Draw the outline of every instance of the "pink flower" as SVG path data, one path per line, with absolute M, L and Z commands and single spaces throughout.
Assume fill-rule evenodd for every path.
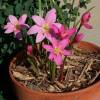
M 14 32 L 15 36 L 19 35 L 17 34 L 20 33 L 21 30 L 25 28 L 30 27 L 26 24 L 25 23 L 27 16 L 25 13 L 24 15 L 22 15 L 19 19 L 18 21 L 17 18 L 15 16 L 11 15 L 9 15 L 8 19 L 9 17 L 9 23 L 8 21 L 7 25 L 4 26 L 4 29 L 6 29 L 5 33 L 9 33 L 7 34 Z
M 62 63 L 63 56 L 66 56 L 71 54 L 72 53 L 68 50 L 65 50 L 65 46 L 66 48 L 69 44 L 69 40 L 68 39 L 64 39 L 61 41 L 57 41 L 54 37 L 51 42 L 52 44 L 53 45 L 48 45 L 44 44 L 43 47 L 45 49 L 49 52 L 50 52 L 49 58 L 50 60 L 55 62 L 57 65 L 61 65 Z
M 77 35 L 72 43 L 77 43 L 81 41 L 84 37 L 84 34 L 82 33 L 81 33 L 77 34 Z
M 27 48 L 27 54 L 31 55 L 33 51 L 33 49 L 32 45 L 28 45 Z
M 36 37 L 36 43 L 41 42 L 44 38 L 49 36 L 50 34 L 49 35 L 52 24 L 54 24 L 58 25 L 59 24 L 55 23 L 56 19 L 56 10 L 54 8 L 49 11 L 48 12 L 46 15 L 45 19 L 41 18 L 41 17 L 36 15 L 32 16 L 32 18 L 36 24 L 37 25 L 34 25 L 29 29 L 28 34 L 29 35 L 33 34 L 38 33 Z
M 59 31 L 60 35 L 62 39 L 67 38 L 65 37 L 69 38 L 76 32 L 76 28 L 73 28 L 67 29 L 63 26 L 62 26 Z
M 61 25 L 61 27 L 57 27 L 56 25 L 53 25 L 52 28 L 58 37 L 58 38 L 62 39 L 66 38 L 70 38 L 77 30 L 76 28 L 72 28 L 68 29 L 63 26 L 65 25 Z
M 91 17 L 91 16 L 90 12 L 87 12 L 83 14 L 81 20 L 81 26 L 82 24 L 85 28 L 89 29 L 92 29 L 92 26 L 88 23 Z

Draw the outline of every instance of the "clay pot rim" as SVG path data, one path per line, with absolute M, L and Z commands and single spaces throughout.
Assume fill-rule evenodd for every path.
M 13 76 L 11 71 L 11 67 L 13 66 L 9 66 L 9 73 L 12 80 L 17 86 L 23 89 L 27 92 L 31 94 L 33 93 L 41 95 L 46 95 L 50 96 L 61 95 L 69 95 L 73 96 L 71 95 L 85 92 L 90 91 L 94 88 L 100 86 L 100 81 L 97 82 L 85 88 L 75 91 L 70 92 L 66 92 L 62 93 L 64 92 L 58 93 L 50 93 L 52 92 L 48 93 L 50 92 L 45 92 L 37 91 L 30 89 L 27 87 L 18 82 Z M 92 43 L 91 43 L 84 41 L 79 42 L 82 43 L 86 43 L 93 46 L 98 49 L 99 52 L 100 48 L 100 47 Z

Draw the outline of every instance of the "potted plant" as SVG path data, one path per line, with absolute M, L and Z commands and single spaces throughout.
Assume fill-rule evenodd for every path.
M 8 19 L 8 23 L 4 26 L 5 32 L 6 34 L 15 33 L 13 34 L 23 45 L 24 49 L 17 53 L 17 55 L 11 60 L 9 68 L 9 73 L 15 89 L 16 95 L 17 95 L 19 100 L 54 100 L 56 99 L 61 100 L 99 100 L 100 96 L 100 88 L 99 90 L 100 83 L 99 79 L 100 73 L 100 47 L 90 43 L 81 41 L 85 34 L 79 32 L 82 27 L 84 27 L 88 29 L 92 29 L 92 27 L 89 23 L 89 22 L 91 15 L 90 11 L 95 7 L 93 7 L 88 10 L 87 9 L 85 13 L 83 13 L 79 21 L 77 21 L 77 17 L 79 16 L 79 9 L 86 3 L 84 0 L 80 0 L 79 3 L 78 7 L 74 8 L 74 0 L 70 3 L 67 2 L 67 7 L 69 8 L 62 9 L 64 8 L 66 4 L 65 5 L 60 7 L 58 6 L 58 2 L 54 0 L 46 1 L 42 2 L 41 0 L 38 0 L 39 8 L 38 13 L 39 11 L 39 15 L 34 14 L 32 17 L 34 24 L 31 26 L 25 23 L 25 22 L 27 18 L 27 14 L 23 14 L 18 20 L 14 15 L 9 15 Z M 43 11 L 42 3 L 46 3 L 46 10 Z M 64 2 L 66 3 L 66 0 Z M 50 7 L 47 6 L 50 5 Z

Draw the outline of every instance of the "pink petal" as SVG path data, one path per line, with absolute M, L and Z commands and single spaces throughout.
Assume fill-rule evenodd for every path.
M 21 27 L 21 29 L 25 29 L 30 27 L 29 26 L 28 24 L 24 24 L 20 25 Z
M 52 53 L 50 53 L 49 58 L 52 62 L 54 60 L 54 56 L 56 56 Z
M 20 31 L 16 31 L 15 33 L 15 37 L 20 40 L 22 40 L 22 33 L 21 35 Z
M 45 21 L 42 17 L 34 15 L 33 17 L 32 15 L 32 18 L 37 25 L 42 26 L 45 22 Z
M 64 26 L 65 25 L 62 25 L 59 30 L 59 34 L 61 39 L 64 39 L 65 38 L 67 34 L 66 29 Z
M 27 48 L 27 54 L 31 55 L 33 51 L 33 49 L 32 45 L 28 45 Z
M 63 55 L 69 56 L 70 54 L 71 56 L 71 51 L 67 50 L 63 50 Z
M 41 27 L 40 27 L 36 25 L 33 26 L 29 29 L 27 33 L 29 34 L 27 35 L 29 35 L 37 33 L 42 33 L 42 31 Z
M 21 32 L 20 31 L 19 29 L 15 29 L 14 32 L 15 36 L 16 35 Z
M 81 33 L 77 35 L 75 39 L 75 42 L 78 42 L 82 40 L 84 36 L 84 35 L 85 34 Z
M 52 40 L 50 41 L 52 44 L 54 48 L 58 46 L 58 41 L 54 38 L 52 36 Z
M 12 23 L 8 22 L 7 25 L 4 26 L 4 29 L 6 29 L 5 33 L 12 33 L 13 32 L 15 27 L 14 26 Z
M 38 43 L 42 41 L 45 37 L 46 36 L 41 33 L 38 33 L 36 37 L 36 43 Z
M 75 28 L 70 28 L 72 29 L 68 29 L 67 32 L 67 36 L 70 37 L 78 30 Z
M 59 28 L 54 24 L 52 24 L 51 29 L 51 31 L 55 32 L 53 33 L 58 33 L 59 32 Z
M 9 28 L 3 33 L 12 33 L 14 31 L 13 28 Z
M 9 19 L 11 23 L 15 25 L 16 23 L 17 25 L 18 21 L 16 17 L 12 15 L 9 15 Z
M 52 46 L 50 45 L 45 45 L 44 43 L 43 48 L 50 52 L 54 51 L 53 50 Z
M 52 8 L 54 9 L 52 9 L 49 11 L 48 12 L 45 18 L 46 22 L 49 23 L 54 23 L 56 20 L 56 9 Z
M 59 45 L 61 49 L 62 48 L 63 49 L 69 45 L 70 40 L 68 39 L 63 39 L 64 40 L 60 41 Z
M 60 29 L 60 33 L 63 34 L 65 33 L 65 27 L 62 25 Z
M 14 25 L 12 23 L 8 22 L 7 25 L 4 26 L 4 29 L 11 28 L 11 27 L 14 28 Z
M 82 19 L 81 19 L 83 24 L 88 22 L 90 20 L 91 16 L 90 12 L 86 12 L 82 15 Z
M 51 42 L 52 41 L 52 37 L 51 34 L 47 33 L 45 35 L 46 39 L 47 39 Z
M 93 27 L 89 24 L 85 23 L 84 26 L 84 27 L 88 29 L 92 29 Z
M 92 26 L 89 24 L 88 23 L 91 17 L 91 16 L 90 12 L 87 12 L 83 14 L 81 19 L 81 23 L 84 27 L 88 29 L 92 29 Z
M 59 23 L 53 23 L 54 25 L 60 29 L 62 25 Z
M 60 54 L 56 56 L 54 56 L 54 60 L 57 65 L 61 65 L 62 63 L 62 56 Z
M 28 15 L 24 14 L 19 18 L 19 23 L 22 24 L 24 24 L 26 20 L 27 16 Z

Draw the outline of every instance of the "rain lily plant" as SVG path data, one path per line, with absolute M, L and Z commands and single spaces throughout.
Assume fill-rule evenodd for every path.
M 42 69 L 45 69 L 47 73 L 47 70 L 50 69 L 51 80 L 54 81 L 56 76 L 56 70 L 61 70 L 59 71 L 60 81 L 62 80 L 64 64 L 66 57 L 71 55 L 71 51 L 70 46 L 71 46 L 75 43 L 79 42 L 83 39 L 84 35 L 84 34 L 79 32 L 82 26 L 88 29 L 92 29 L 92 27 L 89 23 L 89 22 L 91 15 L 90 10 L 86 11 L 81 17 L 80 22 L 79 20 L 79 25 L 75 25 L 70 27 L 66 25 L 62 22 L 58 20 L 57 11 L 57 9 L 53 8 L 50 10 L 49 10 L 44 18 L 41 16 L 37 15 L 33 15 L 32 18 L 32 19 L 34 23 L 31 27 L 27 24 L 25 22 L 27 18 L 27 14 L 23 14 L 18 20 L 14 15 L 9 15 L 7 25 L 4 26 L 5 32 L 6 34 L 10 34 L 14 33 L 14 36 L 19 39 L 19 40 L 24 41 L 25 48 L 26 50 L 27 56 L 29 63 L 35 65 L 35 66 L 37 69 L 37 70 L 32 70 L 35 72 L 39 70 L 38 69 L 40 69 L 36 67 L 42 66 L 39 68 L 43 67 L 46 67 Z M 25 41 L 25 36 L 23 39 L 24 34 L 26 35 L 26 39 L 30 36 L 35 37 L 32 39 L 35 39 L 35 44 L 29 44 L 26 42 Z M 26 28 L 27 32 L 23 34 L 22 30 Z

